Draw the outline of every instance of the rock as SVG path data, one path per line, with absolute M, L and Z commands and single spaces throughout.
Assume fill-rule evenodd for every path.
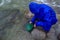
M 58 40 L 60 40 L 60 34 L 57 36 Z
M 56 35 L 59 35 L 60 33 L 60 24 L 57 24 L 59 25 L 55 28 L 56 30 Z
M 34 40 L 31 35 L 27 32 L 22 30 L 17 30 L 19 29 L 15 30 L 12 29 L 9 34 L 6 40 Z M 13 30 L 13 31 L 12 32 L 12 30 Z
M 16 14 L 17 16 L 18 10 L 16 9 L 13 10 L 9 9 L 11 10 L 8 9 L 6 10 L 1 10 L 0 13 L 0 38 L 2 38 L 3 39 L 6 34 L 6 30 L 7 30 L 13 27 L 15 20 Z M 14 21 L 13 22 L 13 20 L 14 20 Z
M 31 33 L 32 37 L 37 40 L 40 40 L 45 39 L 46 35 L 43 31 L 40 30 L 40 32 L 38 29 L 34 29 Z
M 60 18 L 58 18 L 58 22 L 55 28 L 57 39 L 60 40 Z M 59 17 L 59 14 L 58 15 Z
M 50 33 L 47 33 L 47 37 L 46 40 L 57 40 L 57 35 L 56 37 L 54 28 L 50 28 L 52 29 L 48 32 Z

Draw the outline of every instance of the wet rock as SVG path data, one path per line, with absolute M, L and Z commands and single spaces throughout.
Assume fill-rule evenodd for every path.
M 12 29 L 9 34 L 6 40 L 34 40 L 31 35 L 27 32 L 22 30 L 17 30 L 19 29 L 15 30 Z M 13 30 L 13 31 L 12 32 L 12 30 Z
M 57 35 L 56 37 L 54 28 L 50 28 L 52 29 L 48 32 L 50 33 L 47 33 L 47 39 L 45 40 L 57 40 Z
M 60 33 L 60 24 L 57 24 L 59 25 L 55 27 L 56 35 L 58 36 Z
M 60 40 L 59 36 L 60 38 L 60 14 L 56 15 L 58 16 L 58 22 L 55 28 L 57 39 Z
M 58 37 L 58 36 L 60 33 L 59 29 L 60 31 L 60 23 L 59 25 L 60 22 L 58 22 L 52 27 L 54 28 L 56 37 Z
M 58 40 L 60 40 L 60 34 L 57 36 Z
M 43 31 L 36 29 L 34 29 L 31 33 L 31 34 L 34 39 L 39 40 L 45 39 L 46 35 Z
M 16 12 L 17 14 L 18 10 L 11 10 L 7 9 L 9 10 L 0 10 L 0 38 L 4 39 L 2 38 L 5 36 L 6 32 L 6 30 L 12 28 L 14 24 L 16 15 Z M 11 18 L 12 20 L 10 20 Z M 12 21 L 13 19 L 14 21 Z M 14 16 L 13 17 L 13 15 L 14 15 Z

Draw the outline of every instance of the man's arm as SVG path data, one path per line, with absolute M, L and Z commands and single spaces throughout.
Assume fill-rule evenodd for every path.
M 35 15 L 30 21 L 29 23 L 33 23 L 34 24 L 36 19 Z

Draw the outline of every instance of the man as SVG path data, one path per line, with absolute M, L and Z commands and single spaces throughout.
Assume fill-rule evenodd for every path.
M 34 13 L 34 15 L 30 21 L 29 23 L 35 24 L 34 25 L 34 27 L 42 27 L 43 30 L 48 33 L 49 32 L 52 25 L 56 24 L 57 21 L 55 12 L 54 11 L 52 8 L 45 4 L 40 4 L 33 2 L 32 1 L 29 5 L 29 8 L 32 13 L 33 15 Z

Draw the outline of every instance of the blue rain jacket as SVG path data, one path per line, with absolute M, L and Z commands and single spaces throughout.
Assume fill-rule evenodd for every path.
M 56 24 L 57 20 L 55 11 L 49 6 L 45 4 L 40 4 L 33 2 L 32 1 L 29 5 L 30 12 L 31 11 L 34 15 L 34 16 L 31 20 L 32 23 L 36 23 L 37 28 L 38 27 L 42 27 L 44 31 L 49 32 L 50 29 L 52 25 Z

